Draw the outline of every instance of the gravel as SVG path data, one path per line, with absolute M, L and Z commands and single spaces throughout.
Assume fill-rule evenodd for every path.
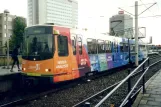
M 107 76 L 104 76 L 100 78 L 92 80 L 86 83 L 80 84 L 77 85 L 67 89 L 65 89 L 56 93 L 53 93 L 47 96 L 42 97 L 36 100 L 28 102 L 27 104 L 16 106 L 17 107 L 71 107 L 81 101 L 88 97 L 89 97 L 94 94 L 117 82 L 118 82 L 123 79 L 128 75 L 127 70 L 124 70 L 117 72 Z M 106 106 L 107 107 L 111 104 L 115 104 L 116 107 L 121 103 L 126 96 L 127 94 L 127 83 L 126 83 L 118 90 L 117 90 L 111 98 L 102 105 L 102 107 Z M 156 71 L 160 69 L 161 67 L 159 64 L 157 64 L 149 70 L 145 77 L 146 81 L 152 76 L 156 73 Z M 139 78 L 141 74 L 132 79 L 132 85 Z M 153 63 L 161 59 L 159 56 L 158 58 L 154 59 L 153 57 L 153 61 L 150 61 L 150 63 Z M 96 101 L 95 104 L 97 103 Z

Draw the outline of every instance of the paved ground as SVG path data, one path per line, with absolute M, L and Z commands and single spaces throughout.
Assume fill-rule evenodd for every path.
M 159 71 L 158 72 L 155 77 L 149 84 L 146 89 L 146 94 L 141 94 L 137 96 L 140 97 L 140 100 L 137 106 L 136 105 L 133 107 L 161 107 L 161 70 Z
M 10 72 L 10 69 L 6 69 L 6 66 L 4 69 L 4 66 L 0 66 L 0 76 L 7 75 L 9 75 L 15 73 L 21 72 L 20 70 L 19 72 L 17 66 L 14 66 L 13 71 L 14 72 Z M 11 69 L 11 66 L 10 67 Z

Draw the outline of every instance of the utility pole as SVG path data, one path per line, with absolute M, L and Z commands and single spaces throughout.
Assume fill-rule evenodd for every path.
M 156 4 L 158 3 L 154 3 L 143 11 L 139 14 L 138 13 L 138 1 L 135 1 L 135 15 L 134 15 L 131 13 L 123 9 L 119 8 L 120 9 L 131 15 L 135 16 L 135 50 L 136 56 L 135 61 L 135 65 L 138 66 L 138 31 L 139 33 L 138 26 L 138 16 L 142 14 Z
M 136 52 L 135 61 L 135 65 L 138 66 L 138 1 L 135 1 L 135 54 Z

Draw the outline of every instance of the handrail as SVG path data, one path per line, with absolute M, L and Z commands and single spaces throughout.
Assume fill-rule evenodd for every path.
M 133 87 L 129 93 L 124 100 L 120 106 L 121 107 L 122 107 L 130 96 L 133 91 L 141 80 L 142 78 L 148 70 L 150 68 L 148 67 L 138 80 Z
M 120 83 L 109 93 L 94 107 L 99 107 L 103 102 L 113 94 L 116 90 L 130 78 L 140 67 L 143 67 L 141 66 L 145 63 L 147 63 L 145 62 L 149 60 L 149 56 L 148 58 L 144 60 L 141 64 L 128 75 L 125 79 L 120 82 L 122 83 Z
M 89 97 L 77 104 L 71 107 L 76 107 L 81 104 L 82 104 L 92 98 L 96 96 L 109 89 L 110 89 L 115 86 L 119 84 L 121 81 L 118 82 L 110 86 L 99 92 L 95 94 L 90 97 Z

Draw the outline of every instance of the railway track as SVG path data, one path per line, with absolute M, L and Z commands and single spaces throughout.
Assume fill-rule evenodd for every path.
M 8 95 L 6 99 L 4 96 L 4 98 L 0 100 L 0 107 L 13 106 L 18 104 L 22 104 L 22 103 L 36 99 L 38 99 L 40 97 L 47 96 L 51 93 L 56 93 L 63 90 L 79 85 L 86 83 L 91 80 L 97 79 L 105 75 L 109 75 L 125 68 L 118 68 L 120 69 L 115 69 L 115 72 L 104 73 L 100 73 L 102 74 L 92 76 L 87 79 L 88 78 L 83 78 L 72 81 L 65 82 L 61 83 L 58 84 L 53 86 L 51 84 L 51 88 L 50 86 L 44 89 L 44 88 L 42 89 L 41 88 L 43 87 L 38 87 L 28 88 L 26 87 L 28 89 L 21 88 L 17 90 L 19 91 L 15 91 L 15 90 L 4 94 Z M 38 91 L 34 89 L 40 89 L 42 90 Z M 21 91 L 24 90 L 26 91 Z
M 28 101 L 34 100 L 40 98 L 38 97 L 46 96 L 51 93 L 56 93 L 63 90 L 74 86 L 78 84 L 79 79 L 78 79 L 75 81 L 64 82 L 62 83 L 49 86 L 46 86 L 46 88 L 43 88 L 39 86 L 33 87 L 31 89 L 31 87 L 27 89 L 25 89 L 25 91 L 18 93 L 20 92 L 15 92 L 15 94 L 12 90 L 12 92 L 9 92 L 9 95 L 7 100 L 5 97 L 0 102 L 0 107 L 6 107 L 11 106 L 11 107 L 16 105 L 24 103 Z M 37 89 L 40 89 L 39 92 Z M 34 89 L 35 87 L 36 89 Z M 66 85 L 67 84 L 69 85 Z
M 62 93 L 63 90 L 68 90 L 70 88 L 72 90 L 71 86 L 72 87 L 77 87 L 78 85 L 78 87 L 82 85 L 83 84 L 89 88 L 91 88 L 90 84 L 88 87 L 88 85 L 89 83 L 93 83 L 91 82 L 87 83 L 83 83 L 78 80 L 80 82 L 73 82 L 73 83 L 68 85 L 65 87 L 65 85 L 61 85 L 64 86 L 64 87 L 58 87 L 57 89 L 53 89 L 45 91 L 39 92 L 35 94 L 36 93 L 32 93 L 32 95 L 24 96 L 20 98 L 18 98 L 15 100 L 9 101 L 5 103 L 5 102 L 2 103 L 4 104 L 0 103 L 0 107 L 11 106 L 11 105 L 14 106 L 14 105 L 21 104 L 25 102 L 30 101 L 35 99 L 40 98 L 43 96 L 48 96 L 43 98 L 47 99 L 48 97 L 49 96 L 54 97 L 50 94 L 53 93 L 51 94 L 56 93 L 54 94 Z M 105 89 L 105 87 L 109 86 L 112 88 L 112 86 L 111 85 L 115 83 L 116 82 L 111 82 L 111 84 L 105 83 L 104 84 L 103 82 L 106 82 L 102 80 L 101 81 L 100 76 L 109 75 L 111 73 L 103 74 L 105 73 L 101 74 L 98 76 L 97 76 L 90 78 L 93 82 L 94 80 L 95 79 L 100 79 L 101 82 L 102 84 L 103 83 L 100 87 L 104 89 Z M 73 106 L 73 105 L 82 100 L 86 97 L 88 96 L 83 96 L 85 97 L 80 98 L 79 97 L 77 101 L 76 98 L 73 102 L 69 102 L 72 104 L 69 104 L 69 107 Z M 92 90 L 94 91 L 91 95 L 95 93 L 96 92 L 98 92 L 98 89 L 93 88 Z M 122 78 L 121 78 L 119 79 L 123 79 L 123 78 L 125 75 L 126 74 L 127 76 L 127 71 Z M 110 88 L 108 87 L 107 90 L 110 90 Z M 55 106 L 58 106 L 58 104 L 55 104 Z M 156 61 L 151 61 L 151 63 L 154 62 Z M 109 84 L 107 86 L 105 84 Z M 103 85 L 104 85 L 106 86 L 102 87 Z M 84 87 L 84 91 L 86 90 Z M 67 103 L 63 104 L 66 105 L 66 104 Z M 110 76 L 106 76 L 108 77 Z M 71 94 L 73 94 L 72 92 Z M 31 107 L 31 105 L 29 106 Z
M 95 94 L 91 96 L 76 104 L 71 107 L 86 107 L 86 106 L 88 107 L 89 105 L 93 107 L 94 106 L 105 96 L 117 85 L 122 81 L 120 81 L 116 83 L 115 84 L 110 86 L 103 90 L 102 90 Z M 128 91 L 127 91 L 128 84 L 129 83 L 125 84 L 115 93 L 113 98 L 109 98 L 109 100 L 104 103 L 101 107 L 107 106 L 105 107 L 113 106 L 115 105 L 116 107 L 120 105 L 118 104 L 120 104 L 122 99 L 125 98 L 126 94 L 127 96 Z M 141 73 L 142 73 L 142 70 L 140 70 L 133 75 L 133 79 L 131 80 L 132 82 L 132 87 L 135 83 L 135 81 L 139 80 L 136 78 L 139 78 Z M 138 89 L 141 90 L 142 84 L 140 83 L 133 93 L 132 98 L 133 96 L 133 100 L 134 100 L 139 91 L 138 90 Z M 154 69 L 152 68 L 150 69 L 153 74 L 156 74 L 154 73 L 160 69 L 158 68 L 161 68 L 161 66 L 156 69 L 155 67 Z M 145 78 L 146 80 L 146 84 L 147 84 L 149 79 L 150 79 L 152 75 L 150 76 L 149 74 L 147 77 L 147 74 Z M 150 67 L 155 66 L 157 62 L 154 60 L 155 61 L 151 61 L 154 63 L 150 63 Z M 145 70 L 147 68 L 146 66 Z M 119 103 L 118 101 L 119 99 Z

